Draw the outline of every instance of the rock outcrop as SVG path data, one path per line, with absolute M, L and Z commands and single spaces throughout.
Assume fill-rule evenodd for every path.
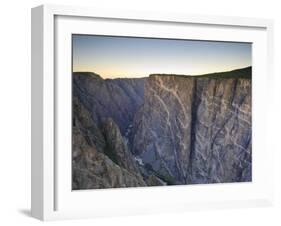
M 108 188 L 146 186 L 146 184 L 139 173 L 137 173 L 129 167 L 128 168 L 124 168 L 113 161 L 110 157 L 106 155 L 107 146 L 106 139 L 99 129 L 92 120 L 89 112 L 81 104 L 77 102 L 77 98 L 73 98 L 73 117 L 72 146 L 72 189 L 76 190 L 81 189 Z M 122 157 L 128 162 L 128 165 L 132 164 L 129 158 L 132 155 L 126 156 L 127 153 L 123 153 Z M 113 151 L 121 151 L 115 145 Z M 120 139 L 119 143 L 121 147 L 125 147 Z
M 234 71 L 198 76 L 169 75 L 153 74 L 146 78 L 126 79 L 104 79 L 93 73 L 73 73 L 73 189 L 144 186 L 154 186 L 180 184 L 239 182 L 252 181 L 251 122 L 251 67 Z
M 126 143 L 124 141 L 123 137 L 122 137 L 118 127 L 115 123 L 111 118 L 108 118 L 103 124 L 103 132 L 105 139 L 106 144 L 105 149 L 105 154 L 111 158 L 116 164 L 132 173 L 138 178 L 141 183 L 145 184 L 139 170 L 135 159 L 131 152 L 129 150 Z

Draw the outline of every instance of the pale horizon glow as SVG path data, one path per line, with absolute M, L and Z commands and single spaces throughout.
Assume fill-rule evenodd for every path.
M 105 78 L 136 77 L 145 77 L 151 74 L 172 74 L 195 75 L 199 75 L 217 72 L 228 71 L 251 66 L 251 55 L 252 47 L 251 43 L 225 42 L 190 40 L 166 39 L 145 38 L 125 37 L 104 36 L 92 35 L 72 35 L 73 47 L 73 72 L 93 72 Z

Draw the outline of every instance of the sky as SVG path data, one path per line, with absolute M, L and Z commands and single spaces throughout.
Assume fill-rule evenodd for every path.
M 109 36 L 87 35 L 72 35 L 73 65 L 73 72 L 82 71 L 93 72 L 98 74 L 104 78 L 137 77 L 145 77 L 151 74 L 161 73 L 170 74 L 195 75 L 226 71 L 251 66 L 251 51 L 252 45 L 249 43 L 227 42 L 204 41 L 194 40 L 164 39 Z

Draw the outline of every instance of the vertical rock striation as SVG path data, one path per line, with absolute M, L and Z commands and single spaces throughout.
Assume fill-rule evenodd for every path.
M 190 152 L 192 121 L 192 106 L 195 81 L 193 78 L 168 75 L 153 75 L 148 78 L 145 83 L 145 89 L 144 104 L 134 121 L 134 125 L 133 152 L 141 158 L 146 165 L 158 173 L 161 178 L 168 179 L 170 183 L 185 183 L 187 179 Z
M 230 182 L 251 181 L 251 84 L 250 73 L 247 68 L 244 73 L 238 70 L 239 76 L 231 75 L 217 75 L 193 77 L 188 77 L 173 75 L 153 75 L 145 81 L 145 89 L 144 104 L 137 114 L 134 121 L 133 153 L 141 158 L 147 169 L 169 183 L 176 184 Z
M 192 151 L 190 168 L 191 182 L 196 183 L 230 182 L 245 181 L 251 181 L 251 80 L 240 78 L 214 79 L 209 79 L 203 78 L 198 80 L 201 86 L 200 91 L 196 92 L 198 106 L 196 110 L 193 129 L 194 139 L 194 144 L 192 147 Z

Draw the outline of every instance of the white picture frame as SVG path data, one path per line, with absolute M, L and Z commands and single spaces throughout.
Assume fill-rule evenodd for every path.
M 273 170 L 272 151 L 266 142 L 266 117 L 270 106 L 266 100 L 273 80 L 272 68 L 273 56 L 273 24 L 271 20 L 248 18 L 213 16 L 189 15 L 166 13 L 139 12 L 93 9 L 89 8 L 51 5 L 44 5 L 32 9 L 32 187 L 31 213 L 33 217 L 43 220 L 48 220 L 136 214 L 179 211 L 210 208 L 249 207 L 271 205 L 273 201 L 273 179 L 269 176 Z M 71 149 L 70 137 L 71 123 L 70 103 L 71 77 L 63 76 L 71 72 L 71 52 L 70 37 L 71 33 L 85 33 L 159 37 L 171 37 L 210 40 L 239 41 L 253 42 L 253 113 L 253 167 L 253 179 L 252 183 L 234 184 L 193 185 L 145 188 L 113 189 L 72 192 L 70 187 L 71 163 L 69 154 Z M 189 26 L 190 33 L 181 32 Z

